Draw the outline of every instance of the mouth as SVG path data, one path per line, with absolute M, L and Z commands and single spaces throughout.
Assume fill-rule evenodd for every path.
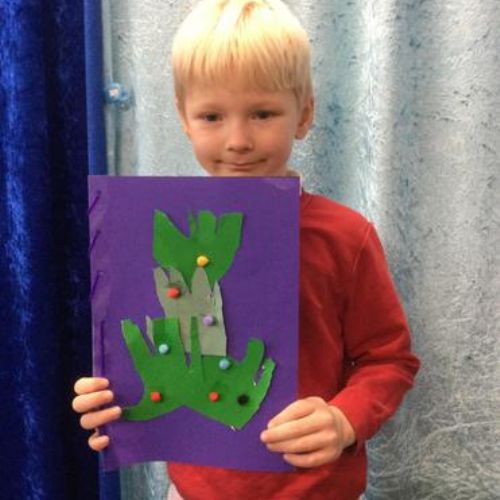
M 218 162 L 218 163 L 236 170 L 246 170 L 253 167 L 258 164 L 262 163 L 262 159 L 254 162 Z

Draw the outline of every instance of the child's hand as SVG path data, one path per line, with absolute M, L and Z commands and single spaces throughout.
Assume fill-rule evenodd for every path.
M 100 451 L 107 447 L 109 443 L 109 437 L 105 435 L 100 435 L 96 428 L 103 425 L 118 419 L 121 415 L 121 408 L 117 406 L 104 409 L 99 409 L 104 405 L 111 403 L 114 397 L 112 391 L 108 390 L 109 382 L 107 378 L 90 377 L 92 378 L 80 378 L 75 384 L 74 389 L 77 396 L 73 399 L 72 406 L 75 411 L 83 414 L 80 420 L 81 427 L 87 430 L 96 429 L 94 433 L 89 439 L 89 447 L 96 451 Z
M 267 446 L 270 451 L 284 453 L 283 459 L 294 466 L 307 468 L 320 466 L 334 461 L 339 457 L 344 449 L 355 442 L 355 433 L 350 423 L 341 411 L 337 408 L 328 404 L 322 399 L 318 397 L 310 397 L 292 403 L 268 423 L 268 428 L 261 433 L 261 439 Z

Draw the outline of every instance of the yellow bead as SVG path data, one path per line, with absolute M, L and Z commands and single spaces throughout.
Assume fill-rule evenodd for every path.
M 200 267 L 204 267 L 210 262 L 207 256 L 202 255 L 197 258 L 197 265 Z

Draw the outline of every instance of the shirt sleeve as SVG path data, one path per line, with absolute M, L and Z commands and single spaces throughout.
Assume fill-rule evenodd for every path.
M 420 366 L 418 358 L 412 353 L 408 324 L 391 277 L 380 241 L 372 224 L 369 224 L 362 245 L 354 262 L 343 322 L 343 335 L 348 368 L 344 388 L 328 403 L 339 408 L 345 415 L 355 430 L 357 450 L 361 448 L 366 440 L 372 437 L 386 420 L 395 413 L 405 393 L 412 387 L 414 378 Z

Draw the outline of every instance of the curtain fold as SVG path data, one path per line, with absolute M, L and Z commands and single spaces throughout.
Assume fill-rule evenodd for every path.
M 90 174 L 102 175 L 107 173 L 106 140 L 104 125 L 104 102 L 102 20 L 102 9 L 101 0 L 85 0 L 84 5 L 85 60 L 86 78 L 86 103 L 87 133 L 88 169 Z M 120 490 L 120 476 L 118 471 L 105 473 L 100 466 L 99 471 L 99 499 L 104 500 L 117 500 L 121 499 Z
M 87 147 L 83 1 L 59 0 L 50 3 L 33 0 L 1 0 L 0 5 L 0 397 L 0 471 L 1 497 L 10 499 L 87 500 L 97 498 L 98 484 L 97 457 L 87 447 L 87 433 L 80 430 L 77 415 L 71 410 L 72 386 L 77 377 L 91 372 L 87 210 Z

